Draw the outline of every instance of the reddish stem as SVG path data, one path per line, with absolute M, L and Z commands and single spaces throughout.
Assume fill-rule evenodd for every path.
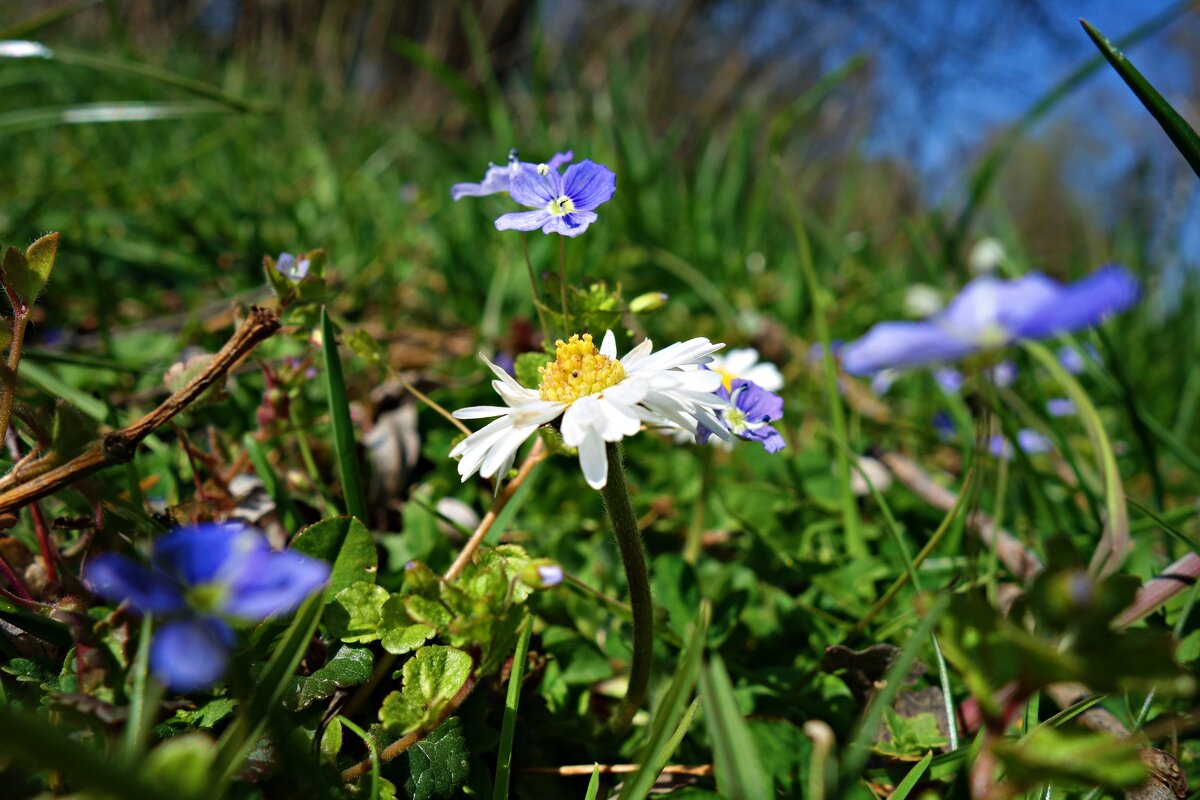
M 57 582 L 56 564 L 57 560 L 57 548 L 51 540 L 49 527 L 39 505 L 35 502 L 30 505 L 31 514 L 40 552 L 45 566 L 48 582 L 52 584 Z

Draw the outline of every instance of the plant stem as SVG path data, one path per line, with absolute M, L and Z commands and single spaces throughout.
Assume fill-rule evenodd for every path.
M 565 238 L 559 235 L 559 271 L 562 312 L 564 335 L 564 339 L 569 337 L 572 331 L 568 314 L 567 287 L 566 280 L 565 249 Z
M 618 443 L 607 443 L 608 472 L 606 485 L 601 490 L 613 527 L 629 587 L 634 631 L 632 660 L 626 695 L 614 714 L 610 725 L 619 732 L 628 726 L 645 698 L 649 682 L 654 638 L 652 601 L 646 562 L 636 518 L 629 497 L 622 461 L 622 453 Z
M 521 235 L 524 258 L 531 286 L 532 296 L 540 327 L 543 338 L 543 343 L 550 341 L 548 330 L 540 298 L 540 292 L 529 254 L 528 233 L 522 233 Z
M 691 523 L 687 531 L 683 553 L 683 557 L 687 563 L 694 565 L 698 560 L 702 550 L 702 540 L 707 508 L 707 497 L 711 482 L 712 470 L 712 447 L 701 447 L 699 456 L 701 463 L 701 483 Z

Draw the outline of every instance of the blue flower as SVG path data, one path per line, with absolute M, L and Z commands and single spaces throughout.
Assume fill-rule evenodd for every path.
M 964 378 L 961 372 L 955 369 L 948 367 L 944 367 L 934 370 L 933 375 L 936 382 L 943 392 L 947 394 L 957 394 L 961 389 L 964 383 Z
M 896 368 L 956 360 L 980 351 L 1003 347 L 1021 339 L 1039 339 L 1098 323 L 1105 315 L 1126 309 L 1138 300 L 1139 290 L 1135 279 L 1120 266 L 1106 266 L 1084 279 L 1066 286 L 1035 272 L 1012 282 L 986 276 L 975 279 L 941 312 L 921 322 L 886 322 L 875 325 L 866 335 L 845 347 L 841 361 L 846 372 L 858 375 L 872 373 L 885 368 Z
M 536 210 L 505 214 L 495 220 L 497 230 L 531 231 L 541 228 L 545 234 L 557 233 L 573 237 L 582 234 L 598 217 L 594 209 L 610 199 L 615 191 L 616 175 L 605 166 L 587 160 L 569 167 L 563 176 L 545 164 L 531 169 L 522 165 L 511 178 L 510 194 L 515 201 Z
M 1002 388 L 1006 388 L 1012 385 L 1016 381 L 1017 373 L 1016 365 L 1010 360 L 1005 360 L 989 369 L 986 374 L 995 386 Z
M 184 692 L 207 688 L 225 673 L 236 637 L 227 620 L 256 621 L 292 611 L 328 580 L 330 569 L 327 563 L 290 550 L 274 551 L 256 530 L 237 524 L 203 524 L 177 529 L 157 540 L 150 569 L 118 554 L 100 554 L 87 563 L 83 580 L 93 592 L 115 603 L 127 600 L 137 610 L 170 619 L 155 632 L 150 653 L 150 664 L 155 675 L 173 690 Z
M 1047 401 L 1046 406 L 1048 412 L 1051 416 L 1056 417 L 1073 416 L 1076 412 L 1076 407 L 1073 401 L 1068 398 L 1052 398 Z
M 290 280 L 295 281 L 301 281 L 307 276 L 310 266 L 310 261 L 307 257 L 297 261 L 296 257 L 290 253 L 286 252 L 282 252 L 274 264 L 277 271 Z
M 732 381 L 731 392 L 722 385 L 715 393 L 727 403 L 725 407 L 716 409 L 717 416 L 729 431 L 739 438 L 761 442 L 768 453 L 777 453 L 786 446 L 785 441 L 775 428 L 767 423 L 780 419 L 783 414 L 783 402 L 781 397 L 752 382 L 742 379 Z M 705 444 L 714 432 L 703 425 L 698 425 L 696 439 L 699 444 Z
M 1039 432 L 1029 428 L 1021 428 L 1017 434 L 1017 446 L 1027 455 L 1038 455 L 1047 453 L 1052 450 L 1052 444 L 1050 440 Z M 1013 454 L 1010 442 L 1004 436 L 997 434 L 990 437 L 988 450 L 991 455 L 1007 460 L 1011 460 Z
M 490 164 L 481 183 L 455 183 L 451 188 L 452 199 L 456 201 L 464 197 L 477 197 L 510 192 L 511 178 L 522 169 L 531 169 L 536 170 L 538 165 L 528 162 L 519 162 L 517 151 L 514 147 L 510 152 L 507 164 L 500 166 Z M 554 155 L 547 163 L 548 169 L 555 171 L 573 159 L 573 151 L 568 151 Z

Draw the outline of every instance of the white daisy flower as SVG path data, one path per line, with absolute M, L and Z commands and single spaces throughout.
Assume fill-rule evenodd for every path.
M 506 406 L 474 406 L 455 411 L 456 419 L 497 418 L 465 439 L 450 452 L 451 458 L 461 457 L 457 470 L 464 481 L 476 472 L 486 478 L 508 471 L 519 448 L 541 426 L 561 419 L 560 429 L 565 445 L 578 449 L 581 468 L 589 485 L 598 490 L 606 485 L 608 464 L 605 444 L 636 434 L 643 425 L 696 429 L 698 421 L 728 437 L 712 410 L 725 404 L 715 393 L 723 379 L 718 372 L 684 368 L 712 362 L 711 354 L 723 346 L 698 337 L 652 353 L 652 343 L 646 339 L 618 361 L 614 336 L 609 330 L 597 350 L 590 334 L 574 335 L 567 341 L 557 341 L 555 359 L 540 369 L 540 383 L 535 390 L 520 385 L 513 377 L 480 354 L 498 378 L 492 384 Z
M 761 361 L 758 351 L 753 348 L 732 349 L 725 354 L 714 356 L 708 364 L 709 369 L 719 374 L 727 391 L 732 391 L 732 381 L 738 379 L 750 381 L 771 392 L 777 392 L 783 388 L 783 379 L 778 367 L 767 361 Z

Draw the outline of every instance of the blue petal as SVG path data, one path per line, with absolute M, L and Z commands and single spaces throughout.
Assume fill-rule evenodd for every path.
M 129 600 L 132 605 L 143 612 L 162 614 L 182 611 L 186 606 L 184 594 L 181 586 L 164 575 L 154 573 L 122 555 L 108 553 L 95 556 L 86 563 L 83 579 L 91 591 L 113 602 Z
M 535 166 L 522 162 L 510 179 L 509 191 L 512 198 L 523 205 L 534 208 L 543 208 L 562 195 L 562 177 L 557 171 L 549 170 L 546 175 L 540 174 Z
M 1059 287 L 1055 282 L 1038 273 L 1034 273 L 1009 282 L 986 275 L 971 281 L 950 303 L 943 311 L 928 320 L 936 323 L 952 336 L 975 343 L 982 334 L 998 327 L 1011 339 L 1013 333 L 1033 310 L 1054 299 Z
M 159 539 L 155 544 L 153 562 L 155 569 L 175 578 L 187 587 L 221 581 L 232 573 L 243 560 L 257 551 L 267 550 L 268 546 L 264 538 L 252 529 L 238 523 L 204 524 L 180 528 Z
M 780 396 L 765 389 L 753 382 L 743 379 L 735 379 L 732 383 L 732 387 L 735 392 L 742 390 L 737 394 L 736 405 L 746 416 L 750 422 L 766 422 L 781 419 L 783 415 L 783 400 Z
M 500 166 L 493 165 L 489 167 L 485 174 L 483 181 L 479 183 L 462 183 L 454 184 L 451 188 L 451 197 L 455 201 L 468 196 L 476 197 L 508 192 L 510 184 L 510 169 L 508 165 Z
M 773 454 L 778 452 L 786 447 L 786 442 L 776 429 L 769 425 L 764 425 L 756 429 L 746 431 L 741 437 L 745 439 L 761 442 L 766 452 Z
M 235 638 L 233 632 L 224 622 L 212 617 L 196 617 L 169 623 L 155 633 L 150 652 L 151 671 L 169 688 L 178 692 L 189 692 L 208 688 L 226 672 Z
M 331 569 L 327 563 L 290 550 L 279 552 L 266 550 L 255 553 L 242 564 L 237 574 L 228 582 L 228 590 L 221 610 L 228 615 L 248 620 L 261 620 L 274 614 L 282 614 L 294 610 L 310 595 L 328 581 Z
M 842 350 L 842 365 L 846 372 L 855 375 L 863 375 L 887 368 L 905 367 L 958 359 L 972 352 L 975 348 L 973 342 L 949 334 L 945 328 L 933 320 L 921 322 L 887 322 L 877 324 L 861 338 L 844 346 Z
M 568 163 L 573 160 L 573 151 L 569 150 L 565 152 L 555 154 L 547 163 L 548 167 L 552 170 L 556 171 L 560 169 L 563 165 Z
M 1029 313 L 1013 330 L 1019 336 L 1030 338 L 1042 338 L 1061 332 L 1071 331 L 1100 322 L 1106 315 L 1124 310 L 1136 303 L 1140 295 L 1138 283 L 1124 268 L 1109 264 L 1091 275 L 1068 286 L 1060 287 L 1055 297 L 1047 300 Z
M 508 230 L 531 231 L 539 229 L 553 217 L 547 210 L 540 209 L 531 211 L 506 213 L 495 220 L 495 227 L 499 230 Z
M 590 211 L 576 211 L 560 216 L 550 215 L 550 219 L 542 227 L 543 232 L 548 234 L 557 233 L 570 237 L 576 237 L 586 231 L 589 225 L 597 219 L 597 214 Z
M 589 160 L 585 160 L 568 168 L 563 178 L 562 192 L 572 199 L 576 210 L 589 211 L 606 202 L 613 196 L 616 186 L 616 175 L 606 167 Z

